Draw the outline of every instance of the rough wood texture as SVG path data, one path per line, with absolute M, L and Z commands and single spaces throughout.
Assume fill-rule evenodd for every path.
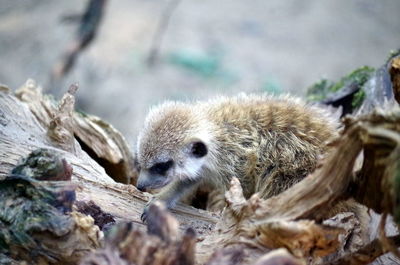
M 388 251 L 387 249 L 384 249 L 382 245 L 378 239 L 376 239 L 371 242 L 351 255 L 348 255 L 331 263 L 327 263 L 327 265 L 356 265 L 369 264 L 369 263 Z M 394 237 L 390 237 L 389 239 L 393 244 L 398 245 L 400 244 L 400 239 L 399 235 Z M 391 264 L 399 263 L 395 260 L 391 260 Z
M 195 265 L 194 257 L 196 240 L 195 231 L 191 228 L 186 229 L 182 236 L 178 229 L 179 225 L 175 218 L 170 215 L 162 205 L 152 205 L 148 216 L 147 233 L 139 229 L 130 223 L 121 224 L 110 232 L 110 234 L 106 241 L 106 249 L 110 248 L 119 253 L 122 258 L 129 264 L 144 265 Z M 103 258 L 103 251 L 98 251 L 83 261 L 81 265 L 90 264 L 94 265 L 107 264 L 115 264 L 112 257 L 108 258 Z
M 16 166 L 10 174 L 0 181 L 0 254 L 6 254 L 12 259 L 29 261 L 33 264 L 76 264 L 80 259 L 101 246 L 103 235 L 91 217 L 73 210 L 73 204 L 75 200 L 75 186 L 70 184 L 72 168 L 64 159 L 48 149 L 39 149 L 33 152 Z M 9 263 L 0 256 L 0 265 Z
M 51 149 L 65 159 L 73 168 L 72 180 L 77 186 L 77 200 L 86 201 L 92 201 L 104 211 L 114 216 L 118 220 L 132 221 L 143 227 L 140 217 L 142 211 L 149 198 L 149 194 L 138 191 L 134 186 L 117 183 L 106 174 L 105 170 L 84 151 L 76 140 L 73 141 L 73 153 L 61 149 L 58 143 L 51 140 L 47 133 L 47 129 L 52 117 L 57 113 L 55 106 L 47 97 L 42 95 L 39 87 L 29 80 L 23 90 L 18 90 L 17 95 L 23 99 L 19 100 L 13 96 L 10 90 L 4 87 L 0 90 L 0 178 L 8 174 L 19 161 L 34 150 L 41 148 Z M 174 212 L 177 213 L 179 222 L 182 228 L 191 226 L 201 235 L 209 234 L 218 219 L 205 211 L 197 210 L 191 207 L 178 206 Z M 102 137 L 97 138 L 98 145 L 104 144 L 104 148 L 110 147 L 102 141 Z M 108 131 L 103 133 L 105 139 L 110 137 Z M 39 121 L 36 117 L 40 117 Z
M 33 114 L 28 106 L 20 101 L 9 92 L 2 91 L 0 94 L 0 124 L 1 128 L 0 139 L 0 177 L 8 174 L 21 158 L 25 157 L 34 150 L 41 148 L 48 148 L 53 150 L 68 161 L 72 165 L 74 170 L 73 175 L 73 180 L 78 180 L 82 179 L 102 183 L 115 183 L 105 172 L 103 168 L 100 166 L 81 149 L 78 143 L 74 139 L 74 152 L 72 153 L 59 148 L 58 144 L 53 142 L 47 135 L 47 131 Z M 40 110 L 47 113 L 53 113 L 43 109 Z M 51 120 L 49 117 L 47 125 Z
M 256 194 L 246 201 L 238 179 L 233 179 L 230 190 L 226 193 L 227 207 L 221 216 L 185 206 L 179 206 L 173 211 L 179 222 L 158 208 L 149 213 L 153 221 L 149 221 L 147 234 L 139 218 L 149 195 L 138 191 L 134 186 L 114 182 L 97 162 L 88 156 L 74 136 L 76 127 L 85 127 L 74 121 L 77 114 L 73 111 L 73 89 L 66 94 L 58 108 L 39 92 L 34 83 L 28 83 L 25 88 L 18 91 L 19 100 L 4 87 L 0 88 L 0 177 L 8 174 L 21 158 L 37 148 L 48 148 L 65 159 L 73 168 L 72 180 L 77 186 L 77 201 L 92 202 L 102 210 L 113 217 L 116 222 L 131 222 L 115 232 L 121 240 L 110 240 L 104 249 L 100 249 L 88 264 L 101 264 L 101 258 L 115 259 L 115 264 L 218 264 L 321 264 L 325 262 L 334 263 L 341 260 L 348 260 L 358 248 L 366 249 L 367 241 L 360 245 L 360 240 L 353 240 L 359 232 L 360 224 L 350 215 L 339 215 L 323 222 L 325 216 L 337 202 L 354 194 L 357 200 L 366 204 L 377 211 L 396 215 L 398 204 L 396 185 L 392 184 L 399 170 L 400 111 L 396 108 L 347 120 L 342 135 L 333 145 L 333 151 L 328 154 L 315 172 L 288 190 L 267 200 L 262 200 Z M 120 149 L 126 147 L 111 143 L 119 142 L 108 135 L 114 131 L 101 129 L 100 133 L 86 142 L 90 150 L 97 150 L 91 146 L 105 139 L 111 139 L 100 148 Z M 363 165 L 360 172 L 355 172 L 355 164 L 362 150 L 366 150 Z M 88 126 L 83 130 L 87 134 L 93 130 L 98 131 L 97 126 Z M 372 262 L 377 254 L 371 255 L 362 259 Z M 385 204 L 379 205 L 373 202 L 378 199 Z M 197 245 L 194 249 L 195 240 L 194 231 L 197 235 Z M 291 252 L 278 252 L 279 247 Z M 117 249 L 124 255 L 116 255 Z M 187 231 L 182 237 L 180 231 Z
M 64 141 L 69 142 L 64 138 L 75 138 L 80 141 L 81 145 L 86 152 L 106 169 L 108 175 L 118 182 L 127 183 L 136 183 L 137 173 L 134 166 L 133 157 L 123 136 L 111 125 L 95 116 L 74 111 L 74 95 L 77 89 L 76 85 L 71 86 L 70 90 L 63 98 L 57 108 L 55 101 L 48 96 L 42 94 L 42 88 L 36 85 L 33 80 L 28 80 L 23 86 L 16 91 L 16 96 L 22 101 L 28 104 L 29 108 L 40 123 L 43 128 L 54 127 L 60 122 L 64 125 L 57 129 L 62 131 L 62 127 L 69 127 L 66 132 L 61 132 L 54 129 L 49 130 L 51 136 L 57 138 L 52 142 L 60 144 Z M 64 146 L 74 148 L 72 147 L 77 144 L 67 143 Z

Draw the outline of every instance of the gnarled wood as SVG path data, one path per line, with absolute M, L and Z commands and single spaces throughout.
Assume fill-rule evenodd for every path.
M 48 148 L 63 157 L 73 168 L 72 180 L 77 186 L 77 200 L 92 201 L 104 211 L 114 216 L 117 221 L 125 220 L 137 223 L 140 227 L 144 227 L 140 219 L 141 213 L 149 198 L 149 194 L 138 191 L 134 186 L 117 183 L 107 175 L 104 169 L 85 152 L 77 141 L 73 140 L 73 153 L 64 150 L 48 136 L 47 131 L 51 119 L 58 111 L 47 97 L 41 98 L 40 89 L 30 81 L 26 85 L 24 94 L 20 91 L 16 93 L 29 105 L 14 97 L 8 89 L 0 90 L 0 178 L 8 174 L 18 162 L 32 151 L 41 148 Z M 178 206 L 176 210 L 181 227 L 185 228 L 190 226 L 197 230 L 200 235 L 210 233 L 216 222 L 216 218 L 206 212 L 189 207 Z M 109 137 L 106 131 L 104 137 Z M 102 138 L 97 138 L 100 143 Z M 40 121 L 35 117 L 41 117 Z
M 30 81 L 18 92 L 19 100 L 5 88 L 0 89 L 0 177 L 9 173 L 19 160 L 38 148 L 50 149 L 65 159 L 73 168 L 72 180 L 77 186 L 77 201 L 92 202 L 103 211 L 113 217 L 116 222 L 130 222 L 136 224 L 134 234 L 137 239 L 129 239 L 135 249 L 125 249 L 132 258 L 117 259 L 117 264 L 152 264 L 136 259 L 140 250 L 147 247 L 160 249 L 158 259 L 167 258 L 175 249 L 185 250 L 192 254 L 182 258 L 184 264 L 213 264 L 218 260 L 231 264 L 262 264 L 279 260 L 286 260 L 292 264 L 320 264 L 326 261 L 333 263 L 354 253 L 360 242 L 351 240 L 349 234 L 358 233 L 360 226 L 352 217 L 340 216 L 321 223 L 337 202 L 350 196 L 350 189 L 358 200 L 381 212 L 396 213 L 398 197 L 393 197 L 393 179 L 398 170 L 398 152 L 400 113 L 397 109 L 347 120 L 342 136 L 333 145 L 333 151 L 328 154 L 315 172 L 291 188 L 277 196 L 264 200 L 254 194 L 249 200 L 244 199 L 240 184 L 236 179 L 232 179 L 231 188 L 226 195 L 227 208 L 219 215 L 180 205 L 173 210 L 182 231 L 190 227 L 197 233 L 197 245 L 194 251 L 194 237 L 190 232 L 184 242 L 190 242 L 181 246 L 176 226 L 168 226 L 166 230 L 162 229 L 164 223 L 172 224 L 177 222 L 159 215 L 155 219 L 163 222 L 154 223 L 148 234 L 143 232 L 145 228 L 139 218 L 145 204 L 149 199 L 149 194 L 138 191 L 134 186 L 117 183 L 107 175 L 103 168 L 84 151 L 75 136 L 85 143 L 89 149 L 112 161 L 130 161 L 132 157 L 121 135 L 108 125 L 99 128 L 96 124 L 102 124 L 101 119 L 96 122 L 72 111 L 73 101 L 72 90 L 64 99 L 58 109 L 51 100 L 42 95 L 39 88 Z M 370 161 L 367 168 L 365 163 L 357 177 L 353 179 L 355 162 L 362 150 L 367 150 L 364 161 Z M 386 203 L 383 207 L 367 201 L 372 192 Z M 279 252 L 277 256 L 263 256 L 269 251 L 285 247 L 291 254 Z M 105 247 L 101 255 L 116 257 L 114 249 Z M 167 242 L 174 242 L 171 251 L 162 251 L 160 246 L 169 246 Z M 52 137 L 55 129 L 66 137 Z M 78 136 L 77 127 L 84 136 L 93 133 L 93 137 Z M 134 172 L 128 162 L 126 172 Z M 389 187 L 390 193 L 384 193 L 382 187 Z M 158 240 L 151 237 L 152 232 L 158 235 Z M 370 178 L 375 185 L 366 184 Z M 174 238 L 168 237 L 172 233 Z
M 55 127 L 62 118 L 65 127 L 66 120 L 71 119 L 69 127 L 69 138 L 76 138 L 83 145 L 83 149 L 95 160 L 105 168 L 108 174 L 115 180 L 124 183 L 136 183 L 137 172 L 134 166 L 133 157 L 125 140 L 121 133 L 116 130 L 113 126 L 95 116 L 74 111 L 74 91 L 67 93 L 62 99 L 59 107 L 56 106 L 56 102 L 50 97 L 42 94 L 42 88 L 36 85 L 33 80 L 28 80 L 25 84 L 16 91 L 16 96 L 22 101 L 26 103 L 33 114 L 44 128 Z M 61 137 L 58 141 L 56 138 L 54 142 L 59 144 L 68 137 L 66 132 L 59 136 L 60 132 L 56 133 L 54 128 L 48 131 L 55 137 Z M 72 86 L 76 92 L 77 87 Z M 69 143 L 72 149 L 73 144 Z

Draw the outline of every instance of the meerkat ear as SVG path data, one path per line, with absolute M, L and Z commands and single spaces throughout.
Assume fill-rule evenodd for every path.
M 205 143 L 199 140 L 198 140 L 191 142 L 191 146 L 190 151 L 191 155 L 197 158 L 205 157 L 204 156 L 208 154 L 208 149 Z

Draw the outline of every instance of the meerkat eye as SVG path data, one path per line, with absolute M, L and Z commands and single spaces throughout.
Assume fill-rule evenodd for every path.
M 206 145 L 202 142 L 194 142 L 191 149 L 191 152 L 194 157 L 199 158 L 204 157 L 208 152 Z
M 155 173 L 157 174 L 164 175 L 172 166 L 174 161 L 170 160 L 166 162 L 157 163 L 152 166 L 149 170 L 151 173 Z

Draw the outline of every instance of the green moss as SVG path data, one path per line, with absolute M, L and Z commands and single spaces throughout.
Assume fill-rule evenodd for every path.
M 34 259 L 40 256 L 45 256 L 49 259 L 52 259 L 42 246 L 40 241 L 38 241 L 35 235 L 45 232 L 54 237 L 60 237 L 67 234 L 72 230 L 74 223 L 73 219 L 65 213 L 72 211 L 72 205 L 75 200 L 75 194 L 74 187 L 70 186 L 69 182 L 59 181 L 47 181 L 50 180 L 63 180 L 66 172 L 69 180 L 70 178 L 65 161 L 52 150 L 46 149 L 39 149 L 34 151 L 18 165 L 13 169 L 12 174 L 5 176 L 0 182 L 0 254 L 13 253 L 13 256 L 17 256 L 21 252 L 28 253 L 24 256 Z
M 65 177 L 68 172 L 66 172 L 64 160 L 60 157 L 53 151 L 48 149 L 37 149 L 31 153 L 24 159 L 12 170 L 12 174 L 18 175 L 22 175 L 30 177 L 39 180 L 58 180 Z
M 353 109 L 359 108 L 362 104 L 364 100 L 366 95 L 365 96 L 365 92 L 364 90 L 360 90 L 354 94 L 352 101 L 352 105 Z
M 344 77 L 331 88 L 333 92 L 339 91 L 341 89 L 346 85 L 350 84 L 351 83 L 356 83 L 359 87 L 363 86 L 365 82 L 369 79 L 370 75 L 374 72 L 373 68 L 367 66 L 363 66 L 363 67 L 357 69 L 352 72 L 348 75 Z
M 326 98 L 327 95 L 331 92 L 331 88 L 334 84 L 334 83 L 326 79 L 322 79 L 307 89 L 307 99 L 311 101 L 320 101 Z
M 40 231 L 45 231 L 56 234 L 61 234 L 71 228 L 73 222 L 69 217 L 64 214 L 64 209 L 60 209 L 66 203 L 59 198 L 60 192 L 71 193 L 71 200 L 67 209 L 70 211 L 72 207 L 72 203 L 75 197 L 74 191 L 67 191 L 62 188 L 56 189 L 47 186 L 32 178 L 21 175 L 10 175 L 0 182 L 0 254 L 4 250 L 6 251 L 17 246 L 21 248 L 31 249 L 33 251 L 40 251 L 40 247 L 32 236 L 33 233 Z
M 355 84 L 361 88 L 367 82 L 371 75 L 375 70 L 375 69 L 367 66 L 363 66 L 355 70 L 342 78 L 336 83 L 325 79 L 323 79 L 308 88 L 307 93 L 307 98 L 311 101 L 320 101 L 326 98 L 330 94 L 338 91 L 351 84 Z M 356 97 L 354 104 L 358 106 L 361 105 L 363 98 L 364 100 L 365 93 L 360 92 Z

